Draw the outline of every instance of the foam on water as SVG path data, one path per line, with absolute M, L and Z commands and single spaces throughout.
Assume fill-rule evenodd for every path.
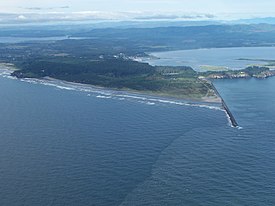
M 223 80 L 217 85 L 233 113 L 244 128 L 233 129 L 228 126 L 223 112 L 192 107 L 192 103 L 133 94 L 115 91 L 108 91 L 98 88 L 103 94 L 92 92 L 77 92 L 91 90 L 87 85 L 63 84 L 58 81 L 45 81 L 50 86 L 32 85 L 38 81 L 28 83 L 1 78 L 0 105 L 2 109 L 0 117 L 1 128 L 0 132 L 1 182 L 0 192 L 1 194 L 0 205 L 38 205 L 124 205 L 202 205 L 209 206 L 232 205 L 239 206 L 248 205 L 271 206 L 275 205 L 274 193 L 275 185 L 274 178 L 275 158 L 274 123 L 274 90 L 275 80 L 270 78 L 264 81 L 252 80 Z M 111 96 L 111 99 L 95 99 L 99 96 Z M 72 88 L 77 91 L 66 91 L 64 87 Z M 118 95 L 129 95 L 135 98 L 116 96 Z M 155 103 L 155 106 L 147 106 L 148 103 Z M 179 103 L 190 105 L 180 107 Z
M 50 78 L 44 79 L 34 79 L 27 78 L 19 80 L 21 81 L 33 84 L 41 84 L 47 86 L 55 87 L 59 89 L 65 90 L 76 91 L 87 92 L 90 94 L 87 96 L 96 96 L 97 98 L 108 99 L 131 100 L 137 100 L 138 102 L 142 102 L 148 105 L 156 105 L 157 103 L 162 104 L 170 104 L 182 106 L 188 106 L 204 108 L 215 110 L 224 111 L 221 107 L 215 105 L 199 103 L 195 102 L 190 102 L 179 100 L 175 100 L 163 98 L 156 98 L 139 94 L 134 94 L 124 91 L 108 90 L 104 88 L 96 87 L 94 86 L 68 82 L 60 80 Z M 11 72 L 9 70 L 5 70 L 0 73 L 1 76 L 9 78 L 16 79 L 16 78 L 10 76 Z
M 12 72 L 12 71 L 8 69 L 3 67 L 4 66 L 0 66 L 0 76 L 7 77 L 12 77 L 10 76 Z
M 121 101 L 125 100 L 129 101 L 133 101 L 133 100 L 146 105 L 153 106 L 157 104 L 169 104 L 181 106 L 187 106 L 203 108 L 214 110 L 223 111 L 227 115 L 228 123 L 232 128 L 232 124 L 230 118 L 225 110 L 221 107 L 215 105 L 215 106 L 208 104 L 196 103 L 192 102 L 192 103 L 184 101 L 167 99 L 161 98 L 155 98 L 148 96 L 143 96 L 136 94 L 129 94 L 128 92 L 109 90 L 103 88 L 87 85 L 76 83 L 72 83 L 60 80 L 50 78 L 42 79 L 34 79 L 27 78 L 19 80 L 21 81 L 33 84 L 40 84 L 57 88 L 63 90 L 86 92 L 90 93 L 86 96 L 94 96 L 101 99 L 116 99 Z M 17 78 L 11 76 L 12 71 L 7 69 L 0 69 L 0 75 L 6 78 L 17 79 Z
M 51 78 L 38 79 L 28 78 L 20 79 L 20 81 L 33 84 L 39 84 L 54 87 L 58 89 L 72 91 L 77 91 L 89 93 L 87 96 L 91 96 L 102 99 L 110 99 L 132 101 L 136 101 L 147 105 L 152 106 L 159 104 L 169 105 L 170 104 L 172 105 L 197 107 L 202 108 L 220 111 L 225 111 L 220 105 L 214 104 L 210 104 L 198 102 L 190 102 L 181 100 L 177 100 L 165 98 L 158 98 L 147 95 L 126 92 L 126 91 L 107 90 L 107 89 L 90 85 L 84 85 L 84 84 L 68 82 Z M 0 75 L 7 78 L 18 79 L 11 76 L 12 71 L 7 69 L 0 69 Z M 230 123 L 230 118 L 229 121 Z
M 109 96 L 98 95 L 95 97 L 99 98 L 106 99 L 111 99 L 113 97 Z
M 228 122 L 228 126 L 229 126 L 233 128 L 235 128 L 232 123 L 231 119 L 227 111 L 225 109 L 223 110 L 227 118 Z M 238 128 L 238 127 L 237 126 L 237 128 Z

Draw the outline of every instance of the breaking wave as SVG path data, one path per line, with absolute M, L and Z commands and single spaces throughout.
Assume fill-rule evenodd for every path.
M 170 105 L 187 106 L 196 107 L 209 109 L 213 110 L 224 111 L 220 104 L 215 104 L 196 102 L 190 102 L 183 100 L 176 100 L 172 99 L 155 97 L 147 95 L 132 93 L 131 92 L 114 90 L 98 87 L 90 85 L 86 85 L 78 83 L 73 83 L 55 79 L 51 78 L 39 79 L 31 79 L 27 78 L 25 79 L 20 79 L 20 81 L 29 83 L 34 84 L 39 84 L 47 86 L 55 87 L 55 88 L 63 90 L 76 91 L 84 92 L 88 93 L 87 96 L 91 96 L 102 99 L 113 99 L 122 100 L 135 101 L 141 103 L 151 106 L 163 104 L 167 105 L 172 104 Z M 17 79 L 11 76 L 10 77 L 11 71 L 6 69 L 0 69 L 0 76 L 8 78 Z

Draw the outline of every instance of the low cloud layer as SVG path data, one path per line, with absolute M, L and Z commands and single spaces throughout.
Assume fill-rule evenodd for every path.
M 209 14 L 203 14 L 179 15 L 163 15 L 155 14 L 157 15 L 144 16 L 140 16 L 135 18 L 135 19 L 144 20 L 178 20 L 176 19 L 183 20 L 194 20 L 211 19 L 215 18 L 215 15 Z
M 158 20 L 207 20 L 215 18 L 215 16 L 211 14 L 186 14 L 182 15 L 166 14 L 152 14 L 148 15 L 147 13 L 139 12 L 111 12 L 91 11 L 71 12 L 67 12 L 61 11 L 63 12 L 50 11 L 58 9 L 56 8 L 50 8 L 30 7 L 32 8 L 24 8 L 33 12 L 25 12 L 17 14 L 18 13 L 0 13 L 0 24 L 7 24 L 30 23 L 56 22 L 77 21 L 81 21 L 104 20 L 139 20 L 143 21 Z M 63 9 L 69 8 L 70 7 L 59 7 L 58 8 Z
M 62 6 L 58 7 L 22 7 L 24 8 L 19 7 L 22 9 L 32 11 L 45 11 L 54 10 L 63 9 L 61 10 L 65 9 L 69 9 L 71 7 L 67 6 Z

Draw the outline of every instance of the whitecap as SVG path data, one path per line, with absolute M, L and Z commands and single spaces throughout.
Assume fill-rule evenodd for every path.
M 109 99 L 113 97 L 109 96 L 106 96 L 98 95 L 95 97 L 105 99 Z
M 147 105 L 155 105 L 157 103 L 151 102 L 146 102 Z
M 196 107 L 221 111 L 225 111 L 219 104 L 218 106 L 209 104 L 209 105 L 201 103 L 192 103 L 182 100 L 174 100 L 163 98 L 156 98 L 148 96 L 132 93 L 125 91 L 107 90 L 107 89 L 90 85 L 86 85 L 78 83 L 68 82 L 51 78 L 37 79 L 33 79 L 28 78 L 19 80 L 22 81 L 33 84 L 41 84 L 47 86 L 55 87 L 59 89 L 64 90 L 77 91 L 98 94 L 95 98 L 110 99 L 112 98 L 120 100 L 135 100 L 138 102 L 144 103 L 148 105 L 154 105 L 157 103 L 165 104 L 169 104 L 181 106 L 187 106 Z M 10 76 L 11 71 L 2 69 L 0 74 Z M 87 95 L 91 97 L 91 94 Z

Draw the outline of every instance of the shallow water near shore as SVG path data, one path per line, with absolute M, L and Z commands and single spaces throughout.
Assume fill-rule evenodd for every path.
M 0 77 L 0 162 L 0 192 L 1 196 L 0 205 L 199 205 L 270 205 L 274 205 L 275 182 L 274 178 L 275 164 L 275 134 L 273 129 L 275 120 L 275 93 L 275 78 L 264 80 L 226 80 L 216 81 L 215 85 L 227 103 L 238 122 L 244 129 L 240 130 L 230 127 L 224 111 L 202 107 L 138 100 L 120 96 L 115 98 L 108 94 L 96 94 L 79 90 L 27 82 Z

